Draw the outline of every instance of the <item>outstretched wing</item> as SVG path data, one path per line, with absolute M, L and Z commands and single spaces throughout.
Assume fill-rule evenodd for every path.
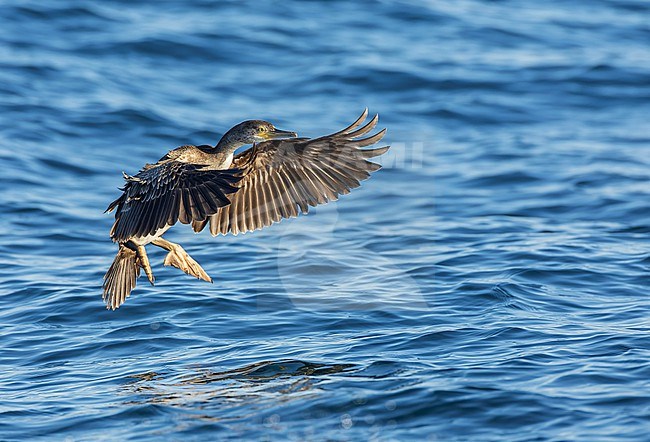
M 112 239 L 118 243 L 134 237 L 145 237 L 179 221 L 185 224 L 195 221 L 201 221 L 218 212 L 220 208 L 231 204 L 227 195 L 239 189 L 235 186 L 241 178 L 238 169 L 222 170 L 211 170 L 199 165 L 170 160 L 165 160 L 153 165 L 149 165 L 134 176 L 125 175 L 126 182 L 122 196 L 109 205 L 107 213 L 116 208 L 115 222 L 110 233 Z
M 360 149 L 377 143 L 385 133 L 385 129 L 367 138 L 361 138 L 376 126 L 378 119 L 377 115 L 364 126 L 357 129 L 367 118 L 367 110 L 351 125 L 337 133 L 314 139 L 303 138 L 269 141 L 259 144 L 235 157 L 233 165 L 242 170 L 243 179 L 238 184 L 239 190 L 231 196 L 231 204 L 221 208 L 209 218 L 211 234 L 243 233 L 265 227 L 284 218 L 296 217 L 299 213 L 307 213 L 310 207 L 338 199 L 339 195 L 348 193 L 381 166 L 366 160 L 382 154 L 388 150 L 389 146 L 372 149 Z M 199 233 L 206 225 L 208 220 L 192 222 L 194 230 Z

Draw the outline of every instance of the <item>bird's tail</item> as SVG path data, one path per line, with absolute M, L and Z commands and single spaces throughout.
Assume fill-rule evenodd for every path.
M 136 280 L 139 276 L 141 266 L 138 262 L 136 250 L 135 251 L 123 244 L 120 244 L 118 252 L 113 262 L 104 277 L 103 290 L 103 299 L 106 303 L 108 309 L 114 310 L 120 306 L 124 302 L 136 285 Z

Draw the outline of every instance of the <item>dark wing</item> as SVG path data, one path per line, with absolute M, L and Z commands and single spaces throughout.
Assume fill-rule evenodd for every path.
M 126 184 L 122 189 L 124 194 L 108 206 L 107 213 L 116 208 L 115 222 L 110 233 L 112 240 L 122 242 L 134 237 L 143 237 L 153 234 L 160 229 L 174 224 L 178 221 L 185 224 L 195 221 L 201 221 L 218 212 L 218 209 L 231 203 L 226 195 L 237 190 L 236 184 L 241 178 L 237 169 L 225 170 L 208 170 L 206 166 L 170 160 L 165 160 L 153 165 L 148 165 L 136 175 L 131 177 L 125 174 Z
M 381 166 L 366 160 L 382 154 L 388 150 L 389 146 L 372 149 L 359 149 L 377 143 L 384 135 L 385 129 L 367 138 L 360 138 L 374 128 L 378 120 L 377 115 L 366 125 L 356 130 L 367 118 L 367 108 L 359 119 L 342 131 L 315 139 L 302 138 L 264 142 L 236 156 L 232 165 L 242 170 L 243 178 L 239 184 L 240 190 L 231 196 L 232 204 L 222 208 L 209 218 L 211 234 L 243 233 L 265 227 L 284 218 L 296 217 L 299 213 L 307 213 L 310 206 L 314 206 L 338 199 L 339 195 L 347 193 L 360 185 L 360 181 L 368 178 L 371 172 L 378 170 Z M 208 220 L 193 222 L 194 231 L 202 231 Z

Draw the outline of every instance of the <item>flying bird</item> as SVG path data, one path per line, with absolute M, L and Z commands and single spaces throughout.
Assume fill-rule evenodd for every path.
M 367 108 L 354 123 L 342 130 L 319 138 L 299 138 L 295 132 L 280 130 L 266 120 L 246 120 L 227 131 L 216 145 L 185 145 L 170 151 L 155 163 L 145 165 L 137 174 L 130 176 L 123 172 L 125 184 L 121 189 L 123 194 L 109 205 L 106 212 L 115 211 L 115 220 L 109 235 L 119 247 L 117 255 L 104 277 L 103 299 L 108 309 L 117 309 L 130 296 L 142 268 L 152 286 L 155 280 L 145 249 L 146 245 L 151 244 L 168 250 L 163 265 L 175 267 L 196 278 L 211 282 L 211 278 L 204 270 L 182 247 L 163 238 L 166 231 L 178 222 L 191 225 L 195 232 L 201 232 L 207 225 L 212 236 L 243 233 L 263 228 L 281 220 L 307 213 L 310 207 L 336 200 L 357 186 L 381 166 L 368 160 L 386 152 L 390 146 L 368 149 L 360 149 L 379 143 L 387 129 L 366 137 L 378 123 L 378 114 L 365 124 L 368 114 Z M 247 145 L 251 147 L 235 155 L 236 149 Z

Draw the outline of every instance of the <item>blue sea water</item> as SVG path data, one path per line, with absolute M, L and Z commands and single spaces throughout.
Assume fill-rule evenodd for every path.
M 629 0 L 527 1 L 332 1 L 270 2 L 27 1 L 0 2 L 0 440 L 266 440 L 599 441 L 648 440 L 650 417 L 650 2 Z M 214 144 L 227 128 L 245 119 L 261 118 L 313 138 L 351 123 L 365 106 L 379 113 L 392 149 L 380 161 L 385 167 L 350 195 L 301 217 L 252 234 L 212 238 L 179 224 L 167 237 L 183 244 L 215 280 L 212 286 L 162 266 L 163 251 L 149 251 L 158 284 L 151 288 L 144 278 L 122 309 L 107 312 L 101 300 L 101 281 L 117 250 L 108 236 L 113 217 L 102 213 L 122 183 L 121 170 L 132 173 L 181 143 Z

